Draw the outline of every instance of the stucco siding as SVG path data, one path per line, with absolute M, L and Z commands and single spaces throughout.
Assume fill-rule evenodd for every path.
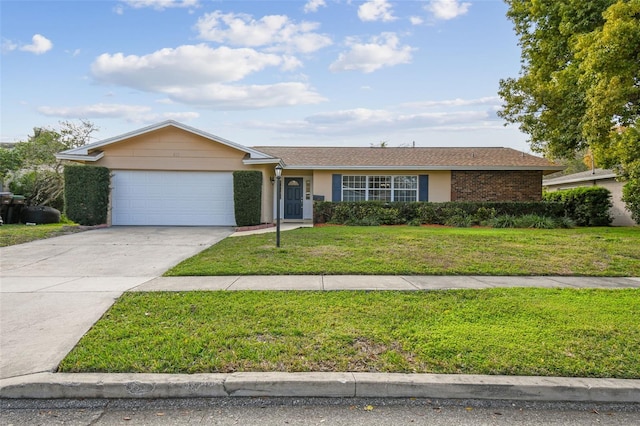
M 95 164 L 113 169 L 214 171 L 230 171 L 251 169 L 242 163 L 245 153 L 233 148 L 213 142 L 203 137 L 174 128 L 168 127 L 144 134 L 103 148 L 104 157 Z
M 451 201 L 451 171 L 430 171 L 419 174 L 429 174 L 429 202 L 446 202 Z

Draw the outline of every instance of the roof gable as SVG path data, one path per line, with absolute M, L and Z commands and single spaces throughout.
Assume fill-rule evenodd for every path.
M 176 128 L 199 136 L 209 140 L 229 147 L 248 154 L 251 159 L 274 160 L 269 155 L 256 150 L 203 131 L 172 120 L 168 120 L 163 122 L 117 136 L 99 141 L 76 148 L 60 152 L 55 156 L 59 159 L 92 161 L 96 161 L 103 157 L 100 149 L 113 144 L 124 142 L 130 139 L 162 129 L 169 127 Z

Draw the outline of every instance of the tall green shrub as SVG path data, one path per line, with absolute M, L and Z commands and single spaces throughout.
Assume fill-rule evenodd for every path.
M 106 223 L 109 198 L 110 172 L 106 167 L 84 166 L 65 166 L 64 171 L 64 197 L 65 213 L 68 218 L 77 223 L 83 225 L 94 225 Z
M 259 171 L 233 171 L 234 199 L 235 218 L 237 226 L 248 226 L 260 224 L 262 200 L 262 173 Z
M 612 218 L 610 214 L 610 209 L 612 205 L 610 191 L 606 188 L 594 186 L 596 187 L 582 187 L 545 193 L 543 196 L 546 201 L 558 202 L 563 205 L 565 216 L 571 219 L 579 226 L 605 226 L 610 225 Z

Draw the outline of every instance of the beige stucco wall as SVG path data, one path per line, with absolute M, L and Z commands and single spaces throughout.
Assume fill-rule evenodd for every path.
M 167 127 L 103 147 L 104 157 L 94 164 L 112 169 L 131 170 L 221 171 L 229 171 L 253 169 L 241 163 L 245 153 L 236 149 L 217 143 L 203 137 L 172 127 Z
M 615 226 L 632 226 L 636 225 L 635 221 L 632 219 L 631 214 L 626 208 L 625 204 L 622 200 L 622 189 L 625 183 L 616 181 L 615 179 L 602 179 L 579 182 L 567 183 L 555 185 L 545 186 L 546 190 L 550 192 L 562 189 L 568 189 L 580 187 L 596 186 L 600 186 L 608 189 L 611 193 L 612 206 L 610 211 L 613 218 L 612 225 Z
M 326 201 L 332 201 L 332 174 L 353 175 L 421 175 L 425 174 L 429 176 L 429 201 L 434 202 L 443 202 L 450 201 L 451 193 L 451 171 L 445 171 L 363 171 L 327 170 L 313 171 L 313 195 L 323 195 Z

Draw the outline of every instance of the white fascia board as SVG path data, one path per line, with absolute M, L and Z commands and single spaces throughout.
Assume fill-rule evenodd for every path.
M 90 150 L 96 149 L 134 137 L 167 127 L 172 126 L 203 137 L 249 154 L 253 158 L 272 158 L 266 154 L 259 151 L 236 143 L 209 133 L 203 131 L 183 124 L 173 120 L 168 120 L 163 122 L 149 126 L 117 136 L 89 144 L 80 147 L 65 151 L 61 153 L 70 154 L 87 155 Z
M 242 160 L 243 164 L 248 165 L 272 164 L 280 164 L 284 166 L 280 159 L 271 157 L 272 158 L 260 158 L 258 159 L 254 158 L 244 159 Z
M 85 161 L 94 162 L 99 160 L 104 157 L 104 153 L 100 151 L 100 152 L 93 153 L 89 155 L 69 154 L 68 151 L 65 151 L 54 155 L 59 160 L 81 161 Z

